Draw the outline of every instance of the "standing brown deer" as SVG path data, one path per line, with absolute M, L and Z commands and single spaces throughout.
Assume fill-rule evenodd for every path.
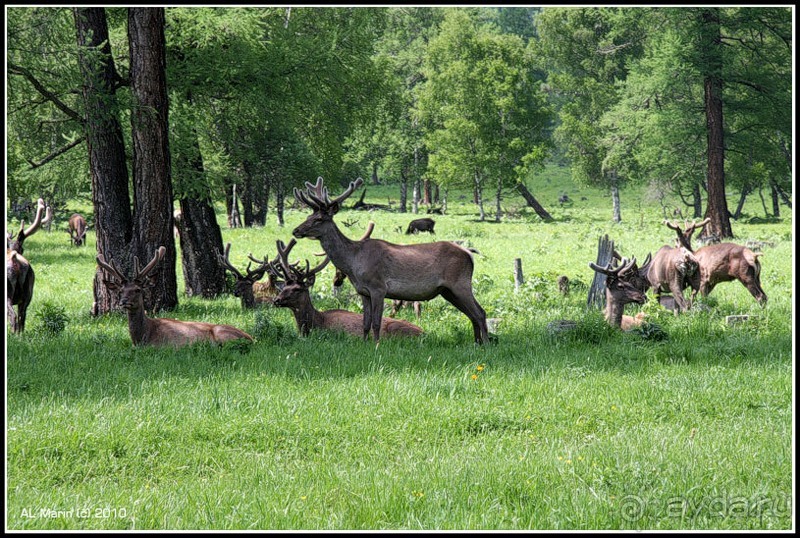
M 24 248 L 24 240 L 40 228 L 45 207 L 44 201 L 40 198 L 37 204 L 37 210 L 32 224 L 27 229 L 22 221 L 19 233 L 14 237 L 11 233 L 7 233 L 7 316 L 12 333 L 23 333 L 25 325 L 27 309 L 32 300 L 35 281 L 35 273 L 29 261 L 22 255 Z M 17 311 L 13 310 L 16 305 Z
M 637 273 L 635 256 L 632 260 L 622 259 L 621 266 L 613 267 L 611 261 L 605 267 L 601 267 L 590 261 L 588 266 L 595 271 L 606 275 L 605 283 L 606 289 L 606 299 L 605 318 L 610 325 L 626 330 L 641 325 L 643 318 L 642 314 L 635 317 L 624 315 L 624 306 L 629 303 L 645 304 L 646 296 L 642 290 L 638 289 L 636 285 L 626 279 L 631 275 Z
M 86 220 L 79 214 L 75 213 L 69 218 L 68 225 L 68 230 L 72 243 L 76 246 L 84 245 L 87 228 Z
M 255 284 L 268 273 L 269 263 L 267 260 L 254 260 L 251 256 L 246 269 L 246 275 L 244 275 L 232 265 L 229 259 L 229 254 L 231 243 L 227 243 L 224 256 L 217 252 L 217 258 L 220 265 L 231 272 L 237 279 L 234 289 L 234 296 L 241 298 L 242 309 L 252 309 L 259 305 L 272 304 L 272 298 L 277 293 L 277 289 L 274 284 L 270 275 L 268 275 L 269 282 L 267 283 L 273 292 L 270 296 L 265 296 L 262 292 L 257 298 L 254 292 Z M 251 261 L 256 261 L 259 265 L 253 270 L 251 270 Z
M 344 235 L 333 221 L 334 215 L 340 210 L 342 202 L 364 181 L 360 178 L 353 181 L 343 193 L 331 200 L 320 176 L 314 186 L 307 181 L 305 191 L 294 188 L 295 198 L 313 210 L 312 214 L 292 231 L 295 238 L 309 237 L 318 240 L 334 265 L 345 273 L 356 291 L 362 296 L 363 312 L 363 337 L 367 338 L 371 328 L 375 340 L 379 341 L 385 298 L 415 301 L 429 300 L 440 295 L 465 314 L 472 322 L 475 341 L 480 344 L 488 343 L 489 339 L 485 311 L 475 299 L 472 288 L 473 258 L 470 251 L 449 241 L 404 245 L 393 244 L 379 239 L 351 240 Z
M 760 283 L 761 264 L 758 258 L 762 255 L 744 246 L 728 242 L 708 244 L 693 252 L 699 264 L 700 279 L 699 292 L 705 298 L 718 283 L 739 280 L 757 301 L 763 306 L 767 301 L 767 296 Z M 687 230 L 683 235 L 683 242 L 687 248 L 691 249 L 691 236 L 694 230 L 710 222 L 709 218 Z
M 668 292 L 672 294 L 675 304 L 675 314 L 688 310 L 691 306 L 691 302 L 700 287 L 700 278 L 699 263 L 692 251 L 689 243 L 689 239 L 696 228 L 705 225 L 706 221 L 689 225 L 683 231 L 678 225 L 665 220 L 664 224 L 677 233 L 677 247 L 672 247 L 665 245 L 660 248 L 650 262 L 643 265 L 639 272 L 647 279 L 647 283 L 654 289 L 660 303 L 662 293 Z M 690 286 L 692 290 L 691 300 L 687 301 L 682 290 Z
M 120 296 L 119 305 L 128 312 L 129 334 L 134 345 L 171 346 L 177 347 L 198 342 L 211 342 L 220 344 L 228 341 L 242 339 L 254 341 L 250 335 L 233 326 L 200 322 L 186 321 L 164 318 L 150 318 L 146 316 L 142 289 L 150 284 L 148 277 L 164 256 L 166 248 L 161 246 L 152 260 L 141 271 L 138 257 L 134 257 L 134 273 L 131 279 L 123 275 L 113 260 L 105 261 L 102 254 L 97 255 L 97 263 L 112 277 L 103 281 L 109 290 L 119 290 Z
M 306 336 L 314 329 L 340 330 L 358 336 L 363 335 L 363 315 L 340 309 L 319 311 L 313 306 L 309 291 L 315 281 L 316 276 L 329 262 L 327 255 L 322 262 L 311 270 L 307 260 L 305 271 L 288 263 L 288 254 L 296 243 L 293 238 L 287 247 L 281 240 L 277 241 L 279 263 L 273 262 L 273 270 L 285 280 L 285 285 L 274 300 L 276 306 L 290 308 L 294 315 L 298 331 L 301 335 Z M 422 334 L 422 329 L 404 320 L 385 318 L 381 324 L 382 333 L 389 336 L 418 336 Z

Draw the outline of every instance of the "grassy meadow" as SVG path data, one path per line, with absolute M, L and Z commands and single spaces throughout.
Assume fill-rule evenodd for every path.
M 791 210 L 782 206 L 782 219 L 765 219 L 758 194 L 750 195 L 743 218 L 732 223 L 737 242 L 763 241 L 762 283 L 770 301 L 762 309 L 739 282 L 722 283 L 692 311 L 677 317 L 650 302 L 626 307 L 629 315 L 643 309 L 661 330 L 624 333 L 607 326 L 600 311 L 585 307 L 599 238 L 607 233 L 622 254 L 642 260 L 675 237 L 662 223 L 664 210 L 644 189 L 622 190 L 622 223 L 613 224 L 608 193 L 572 185 L 567 169 L 551 168 L 528 185 L 556 220 L 545 224 L 513 194 L 502 202 L 507 212 L 501 223 L 478 221 L 475 205 L 451 192 L 447 215 L 436 215 L 436 240 L 463 240 L 478 250 L 473 281 L 476 296 L 490 318 L 498 318 L 496 343 L 477 347 L 467 318 L 440 297 L 422 305 L 420 340 L 384 339 L 378 344 L 342 334 L 318 332 L 301 339 L 288 308 L 245 311 L 231 294 L 214 300 L 186 297 L 178 268 L 180 306 L 162 317 L 232 324 L 255 336 L 255 344 L 160 349 L 132 347 L 124 314 L 90 317 L 96 246 L 93 230 L 85 248 L 71 247 L 63 219 L 25 241 L 25 254 L 36 270 L 36 286 L 24 335 L 6 334 L 6 528 L 12 530 L 108 529 L 245 530 L 793 529 L 793 243 Z M 248 254 L 274 257 L 276 239 L 288 240 L 309 209 L 286 210 L 286 227 L 279 228 L 272 213 L 265 228 L 229 229 L 219 206 L 219 219 L 233 264 L 244 270 Z M 335 218 L 348 237 L 359 238 L 370 220 L 377 222 L 372 237 L 402 243 L 432 241 L 430 234 L 403 235 L 412 213 L 345 211 Z M 317 309 L 361 309 L 349 283 L 337 297 L 332 292 L 333 266 L 319 274 L 312 295 Z M 397 202 L 397 187 L 368 186 L 367 203 Z M 302 238 L 290 257 L 318 261 L 319 242 Z M 564 319 L 578 321 L 577 330 L 552 334 L 547 323 Z M 514 258 L 521 258 L 525 284 L 515 291 Z M 555 281 L 560 274 L 570 277 L 570 294 L 560 295 Z M 750 314 L 748 321 L 730 326 L 725 316 Z M 564 192 L 574 201 L 563 208 L 556 201 Z M 68 209 L 90 213 L 90 206 L 78 203 Z M 401 316 L 415 322 L 412 310 L 401 310 Z M 730 193 L 729 206 L 734 207 L 739 193 Z

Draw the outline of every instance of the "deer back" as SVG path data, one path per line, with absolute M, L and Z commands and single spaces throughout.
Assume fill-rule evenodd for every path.
M 73 243 L 76 246 L 80 246 L 84 244 L 87 227 L 84 217 L 76 213 L 70 216 L 68 223 L 68 230 Z

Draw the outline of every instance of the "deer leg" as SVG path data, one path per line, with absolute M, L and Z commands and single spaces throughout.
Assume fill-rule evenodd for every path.
M 9 322 L 10 327 L 12 332 L 17 332 L 17 315 L 13 307 L 12 300 L 10 296 L 7 301 L 7 315 Z
M 372 313 L 371 300 L 370 296 L 362 295 L 363 328 L 363 339 L 367 340 L 369 332 L 371 325 Z
M 384 300 L 385 296 L 382 295 L 379 297 L 372 295 L 372 313 L 371 326 L 375 342 L 379 342 L 382 318 L 384 307 Z
M 472 323 L 473 327 L 475 342 L 479 344 L 483 344 L 489 342 L 488 331 L 485 312 L 476 300 L 470 291 L 469 293 L 462 293 L 462 296 L 458 296 L 452 290 L 446 289 L 441 291 L 442 297 L 452 304 L 469 318 Z

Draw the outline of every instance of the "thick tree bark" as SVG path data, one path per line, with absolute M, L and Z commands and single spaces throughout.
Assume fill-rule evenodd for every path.
M 213 298 L 225 292 L 225 271 L 219 264 L 216 257 L 216 252 L 224 253 L 221 233 L 210 198 L 202 201 L 194 198 L 182 198 L 180 202 L 183 224 L 180 237 L 182 257 L 182 264 L 185 283 L 185 291 L 187 296 L 200 296 L 206 298 Z
M 165 20 L 164 8 L 128 8 L 128 33 L 131 61 L 131 82 L 133 106 L 131 115 L 133 150 L 134 214 L 133 251 L 143 264 L 150 261 L 159 247 L 165 246 L 166 253 L 158 270 L 153 275 L 153 285 L 145 289 L 145 306 L 154 311 L 173 308 L 177 305 L 176 252 L 172 231 L 173 213 L 173 196 L 168 138 L 168 102 L 166 80 L 166 54 L 164 30 Z
M 98 254 L 103 254 L 106 260 L 114 260 L 124 272 L 130 269 L 130 244 L 132 236 L 132 218 L 124 142 L 121 125 L 118 118 L 115 88 L 118 77 L 111 54 L 105 8 L 73 8 L 76 29 L 80 68 L 83 78 L 83 97 L 85 105 L 85 127 L 92 186 L 92 196 Z M 91 310 L 91 315 L 96 316 L 117 310 L 119 295 L 108 290 L 103 281 L 103 272 L 98 267 L 93 284 L 94 301 Z
M 522 182 L 518 182 L 515 189 L 522 195 L 529 207 L 533 208 L 539 217 L 548 222 L 553 220 L 552 216 L 543 208 L 527 188 Z
M 703 30 L 700 45 L 704 68 L 704 95 L 707 131 L 707 176 L 708 204 L 705 217 L 712 218 L 704 233 L 715 234 L 721 238 L 732 238 L 733 236 L 725 193 L 723 115 L 722 88 L 722 71 L 723 63 L 721 46 L 719 8 L 707 8 L 702 11 Z

